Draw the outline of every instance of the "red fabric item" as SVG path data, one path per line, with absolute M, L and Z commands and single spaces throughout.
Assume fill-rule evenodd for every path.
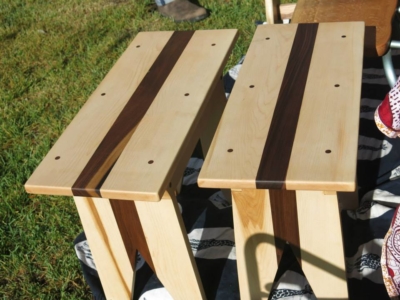
M 384 125 L 390 128 L 391 129 L 393 129 L 392 125 L 393 123 L 393 118 L 392 113 L 389 102 L 389 94 L 387 94 L 385 98 L 381 104 L 379 105 L 378 110 L 379 116 Z
M 393 299 L 397 299 L 400 295 L 400 228 L 400 216 L 399 207 L 397 207 L 393 217 L 391 225 L 384 239 L 382 247 L 381 264 L 383 279 L 385 286 L 389 296 Z
M 383 101 L 378 107 L 375 112 L 374 118 L 377 126 L 380 131 L 388 137 L 393 138 L 400 137 L 400 79 L 399 77 L 394 87 L 388 93 Z

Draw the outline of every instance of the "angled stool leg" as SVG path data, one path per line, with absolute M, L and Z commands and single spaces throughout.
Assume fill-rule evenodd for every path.
M 141 255 L 153 271 L 155 270 L 147 244 L 134 201 L 126 200 L 114 200 L 110 200 L 110 201 L 114 214 L 116 220 L 127 252 L 133 268 L 136 264 L 136 256 L 138 250 Z
M 176 198 L 172 192 L 166 192 L 160 202 L 135 201 L 136 208 L 141 222 L 154 266 L 156 275 L 175 300 L 200 299 L 205 299 L 205 295 L 203 289 L 201 281 L 183 222 Z
M 346 277 L 344 252 L 338 201 L 336 194 L 325 194 L 319 191 L 296 191 L 301 252 L 302 268 L 317 298 L 348 299 L 348 294 Z
M 278 0 L 265 0 L 266 18 L 268 24 L 272 24 L 279 23 L 280 20 L 278 20 L 279 11 L 279 7 L 280 1 Z
M 109 199 L 78 197 L 74 197 L 75 203 L 89 244 L 104 291 L 106 295 L 107 299 L 117 299 L 126 300 L 130 299 L 132 286 L 134 275 L 134 271 L 124 245 Z
M 275 243 L 269 194 L 267 190 L 253 190 L 232 191 L 233 205 L 234 229 L 239 280 L 240 293 L 241 299 L 267 299 L 276 274 L 277 266 Z

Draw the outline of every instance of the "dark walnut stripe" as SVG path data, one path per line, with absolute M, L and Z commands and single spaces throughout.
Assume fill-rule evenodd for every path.
M 287 242 L 290 246 L 299 263 L 301 264 L 301 258 L 300 243 L 297 212 L 296 197 L 296 192 L 283 190 L 271 189 L 269 191 L 272 215 L 276 251 L 278 264 L 282 257 L 284 247 Z
M 260 189 L 285 189 L 285 181 L 293 144 L 300 111 L 307 79 L 310 64 L 317 32 L 318 28 L 318 23 L 313 24 L 299 24 L 297 30 L 286 68 L 267 138 L 256 178 L 256 187 Z
M 152 270 L 156 272 L 151 256 L 140 221 L 134 201 L 120 200 L 109 200 L 115 217 L 129 258 L 134 271 L 136 267 L 136 251 L 139 251 Z
M 376 36 L 376 27 L 374 26 L 365 26 L 364 45 L 364 55 L 367 56 L 375 57 L 379 56 L 377 52 Z
M 135 129 L 147 111 L 182 53 L 193 35 L 195 31 L 189 31 L 185 32 L 174 32 L 169 40 L 129 100 L 81 173 L 72 187 L 72 192 L 74 196 L 95 197 L 101 197 L 99 190 L 101 186 L 135 130 Z M 102 120 L 99 115 L 99 122 Z

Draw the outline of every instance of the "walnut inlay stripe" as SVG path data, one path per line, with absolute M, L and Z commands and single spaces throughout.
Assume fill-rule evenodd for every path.
M 75 182 L 72 188 L 72 192 L 74 196 L 95 197 L 101 197 L 99 190 L 107 175 L 118 158 L 141 120 L 145 114 L 181 55 L 194 33 L 194 31 L 187 31 L 185 32 L 174 32 L 169 40 L 129 100 L 81 173 Z
M 137 268 L 136 267 L 136 251 L 139 251 L 142 256 L 148 264 L 153 271 L 156 272 L 147 243 L 145 237 L 144 233 L 134 201 L 118 200 L 109 200 L 120 231 L 125 247 L 133 269 Z
M 295 36 L 278 97 L 264 149 L 256 178 L 256 187 L 259 189 L 285 189 L 285 181 L 296 130 L 309 70 L 314 45 L 318 28 L 318 23 L 313 24 L 299 24 Z
M 272 215 L 277 258 L 277 262 L 279 263 L 282 257 L 284 246 L 287 241 L 290 245 L 299 263 L 301 264 L 301 260 L 300 241 L 298 220 L 296 198 L 296 192 L 294 191 L 279 190 L 275 189 L 270 189 L 269 191 Z

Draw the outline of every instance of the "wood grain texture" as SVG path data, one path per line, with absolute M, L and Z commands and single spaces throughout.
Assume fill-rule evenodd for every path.
M 362 21 L 352 23 L 326 23 L 320 24 L 315 45 L 302 105 L 286 179 L 286 188 L 291 190 L 354 191 L 355 187 L 359 117 L 359 111 L 361 96 L 361 83 L 363 50 L 362 46 L 364 27 Z
M 157 276 L 174 299 L 178 300 L 197 299 L 205 299 L 205 295 L 203 289 L 201 281 L 183 222 L 176 198 L 169 190 L 163 197 L 160 202 L 135 201 L 138 214 L 146 236 L 146 239 L 156 271 Z
M 72 187 L 73 194 L 76 196 L 90 196 L 101 197 L 99 190 L 102 184 L 125 147 L 136 128 L 146 113 L 183 51 L 193 35 L 194 31 L 188 31 L 186 32 L 174 32 L 157 58 L 111 127 Z
M 345 0 L 298 0 L 296 6 L 292 19 L 292 23 L 338 22 L 361 21 L 365 22 L 366 26 L 376 27 L 376 38 L 367 37 L 370 39 L 374 39 L 376 43 L 372 45 L 372 50 L 369 44 L 366 53 L 375 53 L 375 55 L 382 56 L 386 53 L 391 36 L 392 28 L 392 21 L 396 8 L 397 0 L 355 0 L 351 1 Z
M 315 294 L 318 299 L 348 299 L 344 252 L 338 201 L 336 195 L 326 195 L 322 192 L 314 191 L 296 191 L 298 215 L 301 249 L 302 269 Z
M 258 26 L 241 69 L 240 74 L 234 86 L 210 149 L 209 153 L 204 163 L 197 183 L 202 187 L 223 188 L 255 188 L 255 180 L 267 134 L 279 92 L 295 34 L 297 29 L 297 25 L 269 25 L 267 26 Z
M 296 191 L 273 190 L 269 190 L 270 201 L 271 205 L 272 217 L 276 249 L 277 259 L 278 265 L 282 257 L 284 247 L 286 243 L 289 243 L 298 261 L 301 266 L 301 261 L 300 244 L 297 212 L 296 195 Z
M 105 197 L 121 199 L 133 199 L 151 201 L 159 201 L 174 171 L 189 138 L 202 116 L 221 75 L 223 67 L 234 44 L 237 34 L 237 30 L 206 30 L 204 31 L 196 31 L 177 63 L 129 142 L 101 188 L 101 194 Z
M 278 97 L 270 127 L 264 148 L 256 178 L 256 187 L 260 188 L 285 189 L 286 172 L 288 168 L 301 107 L 315 41 L 318 29 L 318 24 L 299 24 L 295 36 Z
M 201 147 L 204 158 L 207 155 L 215 133 L 227 102 L 227 98 L 226 98 L 224 86 L 224 82 L 221 75 L 221 78 L 211 97 L 210 102 L 212 102 L 212 108 L 206 111 L 207 115 L 203 118 L 208 119 L 205 125 L 205 129 L 202 132 L 200 138 Z
M 112 125 L 127 103 L 170 38 L 173 32 L 161 32 L 139 33 L 87 101 L 29 179 L 25 185 L 26 191 L 32 193 L 58 195 L 73 195 L 71 188 L 100 144 Z
M 297 29 L 296 24 L 259 26 L 251 45 L 223 115 L 209 153 L 201 170 L 198 183 L 202 187 L 241 189 L 248 188 L 285 188 L 289 190 L 354 191 L 357 147 L 363 49 L 363 38 L 364 26 L 362 22 L 350 23 L 325 23 L 319 24 L 300 109 L 295 100 L 299 93 L 291 96 L 290 91 L 295 91 L 298 76 L 285 83 L 283 71 L 288 63 L 289 53 L 285 52 L 292 48 L 291 42 Z M 270 69 L 276 71 L 265 80 L 263 74 L 269 73 Z M 299 113 L 297 123 L 291 112 Z M 269 55 L 262 55 L 264 50 Z
M 232 191 L 234 228 L 237 262 L 239 280 L 240 296 L 241 299 L 267 299 L 275 276 L 278 264 L 277 263 L 270 200 L 268 191 L 251 189 L 239 191 Z
M 125 249 L 123 241 L 109 201 L 108 199 L 78 197 L 74 198 L 78 211 L 96 266 L 107 299 L 116 299 L 127 300 L 131 299 L 132 287 L 134 276 L 135 265 L 131 265 L 130 259 Z M 135 248 L 130 250 L 136 253 Z
M 121 134 L 118 129 L 129 114 L 130 109 L 123 111 L 124 118 L 115 122 L 135 92 L 148 97 L 147 92 L 155 93 L 153 88 L 143 90 L 138 87 L 150 69 L 153 76 L 164 73 L 150 68 L 174 32 L 139 33 L 135 39 L 68 127 L 25 185 L 27 192 L 34 193 L 60 195 L 74 195 L 71 189 L 72 185 L 76 194 L 99 195 L 98 189 L 135 128 L 134 122 Z M 174 147 L 167 154 L 170 165 L 164 170 L 158 159 L 155 165 L 164 171 L 155 178 L 155 185 L 163 185 L 151 190 L 153 194 L 153 200 L 157 201 L 168 183 L 169 178 L 176 168 L 176 160 L 181 150 L 187 146 L 182 143 L 195 129 L 218 81 L 224 65 L 237 38 L 237 30 L 209 30 L 197 32 L 195 40 L 185 52 L 184 59 L 173 68 L 174 76 L 169 76 L 157 98 L 164 101 L 157 101 L 146 118 L 147 122 L 139 135 L 139 149 L 144 145 L 157 147 L 151 151 L 157 154 L 167 147 L 163 143 L 168 135 L 168 127 L 174 133 L 170 143 L 174 143 Z M 160 127 L 158 136 L 154 136 L 158 143 L 152 143 L 152 132 L 147 132 L 150 127 L 157 131 Z M 116 197 L 121 194 L 117 188 L 112 198 L 117 199 L 132 199 L 132 194 L 128 197 Z M 149 158 L 144 162 L 140 156 L 137 160 L 147 166 L 139 170 L 147 170 Z M 139 185 L 150 181 L 140 174 L 141 181 Z M 155 126 L 150 124 L 158 124 L 165 121 L 168 126 Z M 179 135 L 173 136 L 177 132 L 186 132 L 186 136 Z M 179 108 L 186 108 L 186 111 L 175 111 Z M 102 140 L 108 134 L 107 142 Z M 124 183 L 126 174 L 122 174 Z M 159 172 L 153 168 L 152 172 Z M 108 132 L 111 127 L 115 129 Z M 133 178 L 133 183 L 138 178 Z M 132 161 L 130 156 L 127 160 Z
M 142 226 L 141 225 L 134 201 L 118 200 L 109 200 L 121 235 L 127 252 L 132 265 L 133 266 L 135 265 L 136 257 L 136 250 L 138 250 L 149 266 L 155 273 L 155 268 L 153 263 L 151 257 L 146 241 Z
M 226 100 L 222 77 L 218 81 L 217 85 L 214 89 L 210 96 L 210 99 L 205 99 L 206 105 L 202 117 L 197 120 L 192 129 L 188 134 L 184 144 L 180 151 L 179 159 L 175 165 L 173 174 L 170 180 L 170 188 L 178 187 L 175 192 L 179 193 L 180 185 L 187 163 L 192 155 L 195 148 L 199 142 L 200 137 L 200 146 L 203 153 L 207 154 L 210 145 L 209 145 L 215 132 L 219 119 L 220 119 L 227 101 Z

